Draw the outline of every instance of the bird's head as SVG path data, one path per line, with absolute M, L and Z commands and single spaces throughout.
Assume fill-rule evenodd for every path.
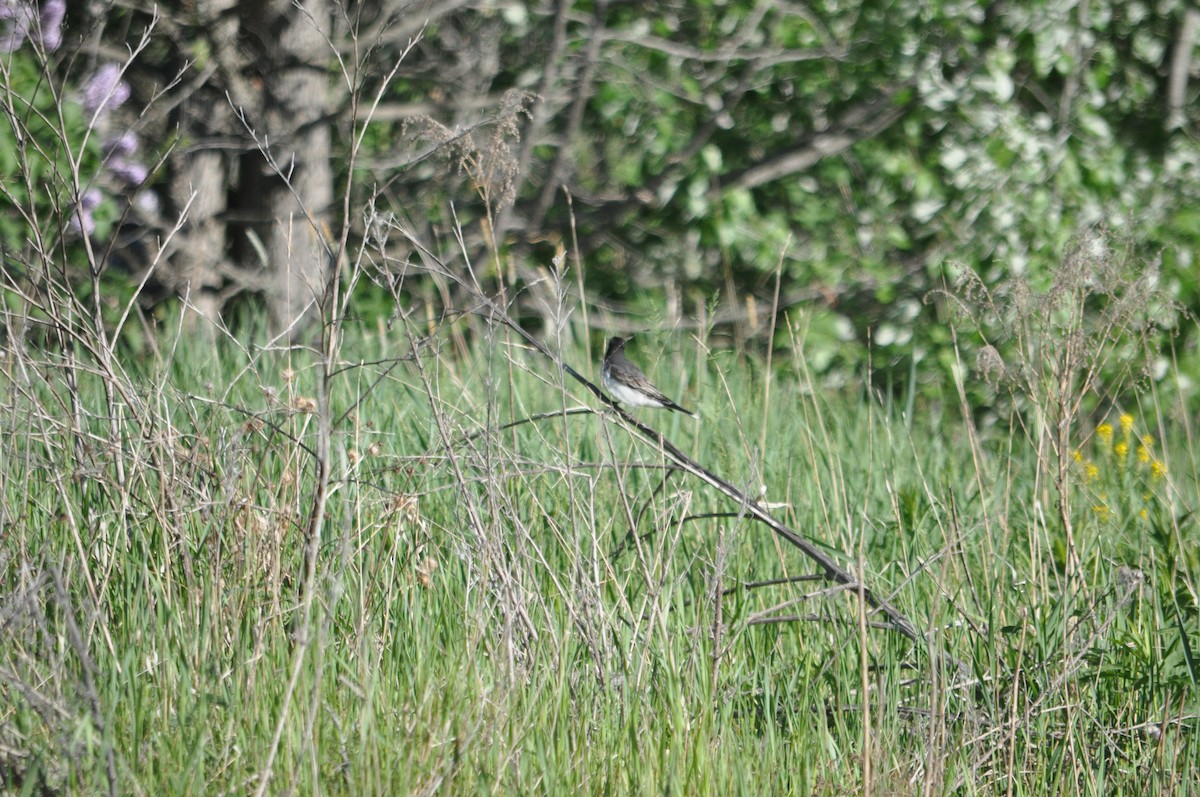
M 623 350 L 628 340 L 618 337 L 612 337 L 608 342 L 605 357 L 610 357 Z

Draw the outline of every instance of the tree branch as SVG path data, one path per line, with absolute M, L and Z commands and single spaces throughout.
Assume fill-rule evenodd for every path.
M 728 190 L 751 189 L 806 170 L 825 158 L 839 153 L 859 142 L 877 135 L 903 117 L 907 110 L 906 105 L 897 105 L 894 100 L 902 87 L 896 87 L 883 96 L 853 107 L 827 129 L 816 133 L 797 147 L 777 153 L 754 165 L 728 175 L 721 185 L 713 189 L 713 197 Z
M 478 311 L 506 326 L 592 394 L 630 428 L 649 441 L 679 468 L 705 483 L 737 504 L 741 510 L 768 526 L 773 532 L 819 565 L 828 579 L 863 597 L 868 604 L 887 618 L 891 628 L 913 642 L 921 643 L 921 636 L 905 615 L 861 581 L 851 570 L 843 567 L 816 545 L 782 522 L 728 481 L 705 468 L 674 445 L 660 432 L 644 424 L 620 407 L 593 383 L 551 351 L 537 338 L 525 329 L 500 305 L 481 293 L 473 279 L 468 280 L 456 270 L 450 269 L 422 242 L 402 226 L 397 229 L 417 249 L 428 268 L 455 282 L 472 294 L 479 303 Z

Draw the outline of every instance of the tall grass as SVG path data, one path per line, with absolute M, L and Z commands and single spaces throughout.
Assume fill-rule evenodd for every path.
M 808 564 L 724 500 L 667 467 L 665 458 L 505 329 L 463 319 L 441 327 L 347 328 L 328 379 L 329 473 L 308 624 L 297 621 L 313 497 L 322 355 L 297 347 L 246 347 L 221 334 L 211 344 L 177 326 L 159 341 L 160 356 L 103 371 L 78 348 L 33 348 L 8 335 L 2 357 L 3 527 L 0 671 L 0 775 L 11 793 L 426 793 L 1131 793 L 1188 794 L 1200 779 L 1197 733 L 1197 466 L 1187 419 L 1147 395 L 1126 424 L 1083 438 L 1071 484 L 1080 582 L 1067 578 L 1068 552 L 1035 442 L 1021 430 L 981 432 L 959 413 L 953 386 L 909 415 L 867 391 L 822 392 L 802 372 L 803 338 L 795 337 L 764 403 L 762 364 L 708 348 L 706 339 L 661 336 L 634 353 L 669 393 L 683 381 L 705 421 L 642 413 L 689 454 L 761 499 L 901 607 L 922 630 L 920 647 L 877 627 L 861 602 L 826 583 L 795 580 Z M 585 331 L 568 320 L 559 327 L 558 349 L 584 372 Z

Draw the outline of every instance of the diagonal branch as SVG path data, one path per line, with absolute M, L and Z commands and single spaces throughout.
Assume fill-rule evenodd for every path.
M 896 98 L 906 85 L 897 87 L 880 97 L 853 107 L 826 129 L 816 132 L 793 148 L 777 153 L 758 163 L 726 176 L 713 191 L 719 193 L 739 189 L 751 189 L 809 169 L 823 159 L 844 151 L 860 141 L 873 137 L 889 127 L 901 118 L 908 109 L 906 103 L 897 103 Z
M 509 328 L 586 389 L 611 410 L 629 427 L 651 442 L 682 470 L 692 475 L 732 500 L 748 515 L 770 527 L 772 531 L 819 565 L 828 579 L 862 595 L 869 605 L 886 617 L 892 629 L 914 642 L 920 642 L 921 638 L 915 627 L 904 614 L 867 586 L 850 570 L 843 567 L 816 545 L 772 515 L 769 510 L 755 502 L 730 482 L 705 468 L 673 444 L 660 432 L 642 423 L 615 403 L 597 386 L 552 352 L 539 340 L 526 330 L 497 303 L 481 293 L 477 285 L 449 268 L 427 247 L 402 226 L 399 231 L 416 247 L 427 266 L 434 266 L 440 274 L 453 280 L 473 294 L 480 303 L 479 309 Z

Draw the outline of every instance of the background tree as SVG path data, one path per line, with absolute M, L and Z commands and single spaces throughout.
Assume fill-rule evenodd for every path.
M 438 238 L 460 224 L 472 258 L 494 237 L 503 253 L 492 276 L 511 289 L 526 284 L 562 241 L 579 240 L 588 299 L 655 295 L 652 305 L 676 307 L 670 325 L 712 303 L 739 341 L 760 330 L 770 317 L 753 309 L 774 299 L 777 262 L 782 302 L 814 309 L 808 328 L 817 369 L 856 368 L 871 335 L 875 365 L 902 379 L 911 361 L 942 351 L 947 340 L 920 301 L 954 263 L 979 268 L 990 278 L 1050 267 L 1079 229 L 1103 224 L 1136 242 L 1140 255 L 1161 259 L 1177 299 L 1194 308 L 1200 301 L 1191 261 L 1196 235 L 1195 15 L 1182 2 L 950 3 L 928 8 L 882 2 L 539 2 L 496 6 L 470 3 L 255 4 L 204 0 L 150 10 L 131 4 L 93 6 L 67 17 L 67 43 L 86 60 L 115 56 L 151 24 L 156 35 L 123 72 L 135 95 L 122 112 L 165 161 L 146 183 L 161 196 L 161 214 L 131 214 L 125 226 L 152 242 L 183 220 L 154 279 L 212 317 L 237 295 L 262 297 L 281 326 L 318 297 L 341 235 L 364 236 L 367 224 L 358 210 L 351 230 L 332 229 L 328 211 L 334 203 L 399 215 Z M 350 175 L 347 147 L 359 131 L 367 148 Z M 53 61 L 62 73 L 79 72 L 78 59 L 60 54 Z M 367 116 L 360 100 L 380 95 Z

